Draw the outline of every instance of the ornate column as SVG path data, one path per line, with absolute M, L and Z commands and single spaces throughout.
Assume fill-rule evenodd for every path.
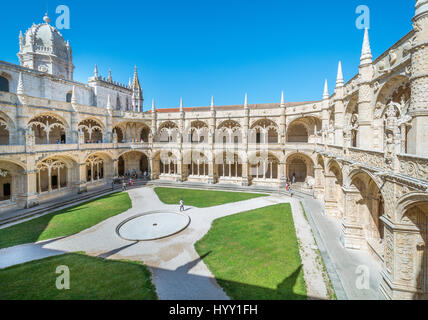
M 360 249 L 365 248 L 366 244 L 364 238 L 361 216 L 358 203 L 362 198 L 358 189 L 354 186 L 344 186 L 342 189 L 344 193 L 345 200 L 344 207 L 344 215 L 342 219 L 342 229 L 344 237 L 343 241 L 344 241 L 343 245 L 347 248 L 354 249 Z
M 39 205 L 38 195 L 37 190 L 37 170 L 26 170 L 19 180 L 20 182 L 20 192 L 16 196 L 16 200 L 18 207 L 23 208 L 30 208 Z
M 324 171 L 322 167 L 320 166 L 318 166 L 314 168 L 315 180 L 314 194 L 316 198 L 322 201 L 323 200 L 324 200 L 325 189 L 324 188 Z
M 75 186 L 76 190 L 77 188 L 77 193 L 80 194 L 86 192 L 87 192 L 87 183 L 86 179 L 87 173 L 86 162 L 78 164 L 77 181 L 74 182 Z
M 422 156 L 428 156 L 428 93 L 428 5 L 428 0 L 416 0 L 415 15 L 413 19 L 413 23 L 415 35 L 411 52 L 412 74 L 410 79 L 411 85 L 411 99 L 409 112 L 412 117 L 412 128 L 409 133 L 409 140 L 412 141 L 410 150 L 408 150 L 408 153 L 416 154 Z
M 20 72 L 18 84 L 17 93 L 18 100 L 16 110 L 16 140 L 18 145 L 25 145 L 25 131 L 27 120 L 25 113 L 28 101 L 28 96 L 25 94 L 24 89 L 23 76 Z

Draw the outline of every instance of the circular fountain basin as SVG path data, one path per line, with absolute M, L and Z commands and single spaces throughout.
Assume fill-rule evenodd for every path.
M 124 221 L 117 227 L 116 231 L 119 236 L 125 240 L 138 241 L 146 241 L 159 239 L 171 236 L 180 232 L 187 228 L 190 223 L 190 218 L 187 216 L 182 214 L 166 212 L 150 212 L 132 217 Z

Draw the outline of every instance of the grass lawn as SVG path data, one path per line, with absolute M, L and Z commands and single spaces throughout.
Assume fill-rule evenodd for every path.
M 185 206 L 192 206 L 200 208 L 204 208 L 235 202 L 247 200 L 255 198 L 268 196 L 265 194 L 243 193 L 239 192 L 213 191 L 205 190 L 189 189 L 158 187 L 157 187 L 156 186 L 155 191 L 161 201 L 166 204 L 179 204 L 180 199 L 182 196 Z
M 33 300 L 37 299 L 46 300 L 102 300 L 106 299 L 117 300 L 128 299 L 151 300 L 157 299 L 155 289 L 151 281 L 151 274 L 145 266 L 136 262 L 108 260 L 88 256 L 78 253 L 73 253 L 48 258 L 15 266 L 0 271 L 0 300 Z M 57 266 L 67 266 L 70 271 L 70 290 L 57 290 L 56 285 L 57 278 L 64 273 L 56 273 Z
M 238 300 L 302 300 L 307 299 L 301 260 L 290 204 L 279 204 L 226 217 L 215 220 L 209 232 L 199 241 L 195 244 L 195 248 L 201 257 L 207 255 L 203 259 L 216 278 L 219 285 L 223 288 L 230 298 Z
M 74 234 L 89 228 L 99 223 L 104 220 L 128 210 L 132 206 L 131 201 L 127 193 L 114 193 L 88 202 L 45 215 L 4 229 L 0 229 L 0 248 L 4 248 L 22 244 L 35 242 Z

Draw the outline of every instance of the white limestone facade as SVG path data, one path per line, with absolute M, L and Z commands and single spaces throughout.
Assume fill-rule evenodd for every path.
M 335 92 L 330 96 L 326 81 L 322 100 L 306 102 L 286 102 L 284 93 L 278 103 L 249 104 L 246 95 L 243 105 L 215 106 L 213 98 L 209 107 L 183 107 L 183 100 L 177 108 L 157 109 L 153 100 L 151 111 L 143 111 L 143 92 L 136 69 L 128 85 L 118 84 L 111 77 L 100 77 L 97 66 L 86 84 L 73 81 L 72 47 L 50 24 L 46 15 L 42 24 L 34 25 L 20 38 L 19 65 L 0 61 L 0 211 L 16 207 L 27 208 L 67 194 L 81 193 L 129 173 L 141 175 L 146 171 L 152 179 L 246 186 L 263 186 L 284 188 L 287 180 L 295 180 L 295 188 L 312 193 L 325 204 L 326 212 L 342 225 L 344 245 L 348 248 L 369 251 L 383 268 L 380 295 L 390 299 L 428 299 L 428 0 L 418 0 L 415 7 L 414 28 L 374 61 L 370 47 L 369 31 L 365 31 L 358 74 L 345 83 L 339 62 Z

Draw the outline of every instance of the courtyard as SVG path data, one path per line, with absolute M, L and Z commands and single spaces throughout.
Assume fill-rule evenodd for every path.
M 305 214 L 299 200 L 280 195 L 156 187 L 142 187 L 123 192 L 110 194 L 83 204 L 67 208 L 0 229 L 0 299 L 95 299 L 227 300 L 231 299 L 266 300 L 336 299 L 336 297 Z M 185 211 L 181 214 L 191 221 L 183 230 L 156 240 L 145 241 L 127 240 L 120 236 L 118 227 L 125 221 L 152 212 L 179 214 L 178 200 L 184 199 Z M 70 271 L 70 290 L 57 290 L 55 283 L 58 276 L 55 271 L 58 266 L 67 266 Z M 159 220 L 157 227 L 161 228 L 165 220 Z

